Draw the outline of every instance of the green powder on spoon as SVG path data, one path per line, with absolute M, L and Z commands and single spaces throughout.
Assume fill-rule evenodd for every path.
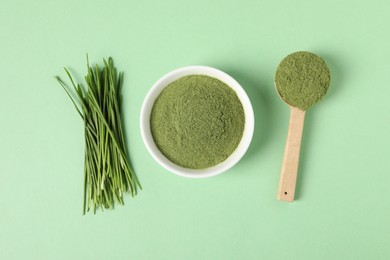
M 328 68 L 324 61 L 321 58 L 314 54 L 309 52 L 300 51 L 291 54 L 285 57 L 278 66 L 275 76 L 275 84 L 278 92 L 282 99 L 290 105 L 305 111 L 324 97 L 328 90 L 330 81 L 330 73 Z
M 234 151 L 241 140 L 244 131 L 245 117 L 243 107 L 235 91 L 221 81 L 215 78 L 203 75 L 189 75 L 181 78 L 169 84 L 157 98 L 152 109 L 150 122 L 152 135 L 156 144 L 159 149 L 168 159 L 176 164 L 186 168 L 201 169 L 214 166 L 226 160 Z
M 290 107 L 290 120 L 280 178 L 277 196 L 279 200 L 292 202 L 294 200 L 300 153 L 300 148 L 304 124 L 306 110 L 322 99 L 328 91 L 330 80 L 330 73 L 328 68 L 323 60 L 313 53 L 300 51 L 290 54 L 282 60 L 277 69 L 275 76 L 275 85 L 279 95 Z

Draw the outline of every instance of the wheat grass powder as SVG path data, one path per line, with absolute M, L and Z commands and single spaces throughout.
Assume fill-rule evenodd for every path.
M 171 83 L 163 90 L 154 103 L 151 114 L 150 123 L 152 135 L 155 142 L 160 151 L 172 162 L 185 168 L 200 169 L 211 167 L 217 165 L 225 160 L 234 152 L 242 138 L 245 124 L 245 116 L 242 104 L 234 90 L 223 82 L 213 77 L 202 75 L 189 75 L 181 78 Z

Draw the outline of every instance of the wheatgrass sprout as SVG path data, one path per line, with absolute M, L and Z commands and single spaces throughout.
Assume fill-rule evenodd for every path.
M 97 65 L 91 67 L 87 58 L 87 66 L 88 72 L 85 77 L 86 85 L 86 89 L 80 82 L 76 85 L 69 71 L 65 67 L 65 71 L 76 93 L 74 98 L 71 90 L 59 77 L 55 77 L 64 89 L 83 120 L 84 124 L 85 146 L 84 187 L 83 215 L 92 208 L 95 214 L 98 208 L 105 209 L 113 209 L 116 202 L 124 205 L 123 195 L 128 192 L 134 197 L 137 193 L 137 188 L 142 188 L 133 170 L 129 160 L 124 137 L 121 114 L 121 109 L 122 97 L 120 93 L 123 80 L 123 72 L 117 73 L 112 57 L 107 62 L 104 58 L 104 65 L 102 69 Z

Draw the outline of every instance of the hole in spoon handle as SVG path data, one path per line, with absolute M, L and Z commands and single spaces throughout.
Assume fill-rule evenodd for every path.
M 287 137 L 285 149 L 280 178 L 278 191 L 277 196 L 278 200 L 293 202 L 294 198 L 299 161 L 300 149 L 304 123 L 305 113 L 306 112 L 294 107 L 291 107 L 289 127 Z

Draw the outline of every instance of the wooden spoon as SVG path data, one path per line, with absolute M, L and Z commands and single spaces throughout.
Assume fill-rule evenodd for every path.
M 280 97 L 291 108 L 289 126 L 281 172 L 277 196 L 277 200 L 292 202 L 294 199 L 298 169 L 302 136 L 306 110 L 323 98 L 328 89 L 330 81 L 330 75 L 329 70 L 325 63 L 321 58 L 314 54 L 309 52 L 295 52 L 284 58 L 278 67 L 275 76 L 275 85 L 277 92 Z

